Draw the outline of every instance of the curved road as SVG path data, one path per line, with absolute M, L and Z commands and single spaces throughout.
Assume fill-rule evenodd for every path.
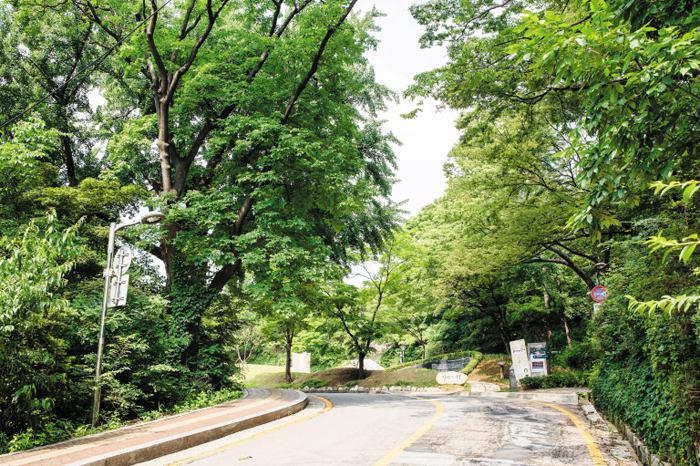
M 562 466 L 597 466 L 606 464 L 591 437 L 577 426 L 571 413 L 580 410 L 574 406 L 560 410 L 553 406 L 521 400 L 478 397 L 438 396 L 411 397 L 399 395 L 324 394 L 319 397 L 309 396 L 309 407 L 296 415 L 207 444 L 142 464 L 152 466 L 189 464 L 199 466 L 219 466 L 236 464 L 242 466 L 269 465 L 393 465 L 465 466 L 470 465 L 501 466 L 533 465 Z

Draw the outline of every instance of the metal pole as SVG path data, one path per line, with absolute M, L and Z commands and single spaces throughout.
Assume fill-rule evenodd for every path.
M 91 425 L 93 429 L 97 425 L 100 405 L 101 389 L 99 382 L 104 344 L 105 323 L 109 297 L 110 287 L 110 280 L 112 273 L 112 258 L 114 250 L 115 235 L 117 228 L 117 224 L 113 222 L 110 225 L 109 239 L 108 242 L 107 267 L 105 271 L 105 281 L 99 339 L 98 344 L 97 363 L 95 379 L 94 398 Z

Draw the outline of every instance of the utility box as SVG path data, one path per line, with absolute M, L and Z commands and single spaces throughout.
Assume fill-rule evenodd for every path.
M 527 344 L 528 355 L 529 355 L 530 372 L 533 377 L 549 375 L 549 352 L 546 342 L 541 342 L 537 343 L 531 343 Z

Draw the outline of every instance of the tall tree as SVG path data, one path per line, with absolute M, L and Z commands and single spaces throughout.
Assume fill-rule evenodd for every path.
M 386 137 L 373 119 L 389 92 L 374 82 L 373 74 L 362 53 L 376 44 L 369 33 L 375 12 L 362 19 L 350 16 L 357 1 L 277 1 L 240 4 L 226 0 L 174 4 L 107 1 L 98 5 L 90 0 L 74 0 L 74 5 L 114 42 L 126 38 L 126 32 L 146 19 L 145 27 L 122 44 L 123 77 L 113 82 L 127 90 L 119 96 L 108 92 L 109 104 L 121 112 L 130 107 L 137 116 L 117 130 L 108 147 L 111 175 L 122 181 L 139 181 L 159 198 L 152 201 L 169 213 L 160 243 L 150 251 L 165 262 L 174 319 L 173 331 L 187 337 L 190 343 L 181 349 L 183 361 L 197 352 L 201 313 L 233 276 L 240 275 L 244 268 L 258 274 L 284 265 L 291 252 L 283 247 L 292 237 L 298 246 L 293 253 L 316 255 L 321 248 L 329 247 L 333 258 L 344 261 L 346 244 L 380 244 L 386 227 L 385 202 L 366 202 L 374 197 L 389 196 L 393 156 Z M 142 99 L 144 90 L 151 93 L 149 99 Z
M 3 79 L 3 85 L 0 91 L 0 107 L 4 116 L 0 120 L 0 124 L 4 125 L 3 137 L 10 140 L 13 136 L 11 120 L 19 118 L 21 114 L 30 109 L 45 122 L 47 126 L 61 132 L 60 145 L 46 155 L 46 160 L 60 169 L 58 183 L 76 187 L 84 178 L 97 176 L 99 172 L 99 161 L 94 157 L 93 150 L 96 140 L 90 119 L 93 115 L 88 96 L 89 90 L 98 83 L 96 70 L 106 71 L 110 69 L 110 61 L 99 61 L 86 72 L 80 72 L 99 57 L 102 51 L 95 43 L 99 34 L 93 24 L 85 21 L 83 15 L 66 2 L 51 6 L 21 1 L 4 1 L 0 6 L 0 22 L 2 47 L 0 47 L 0 75 Z

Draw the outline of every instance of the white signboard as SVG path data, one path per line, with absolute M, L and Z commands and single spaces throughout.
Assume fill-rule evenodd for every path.
M 516 378 L 519 382 L 522 378 L 531 376 L 527 347 L 524 339 L 511 341 L 510 344 L 512 362 Z
M 121 247 L 117 252 L 112 265 L 112 273 L 110 294 L 110 298 L 108 303 L 108 307 L 116 307 L 123 306 L 126 304 L 129 276 L 125 274 L 129 268 L 131 261 L 131 252 Z
M 292 353 L 292 363 L 291 372 L 304 373 L 311 373 L 311 369 L 310 367 L 311 363 L 310 358 L 310 353 L 306 352 L 307 353 Z

